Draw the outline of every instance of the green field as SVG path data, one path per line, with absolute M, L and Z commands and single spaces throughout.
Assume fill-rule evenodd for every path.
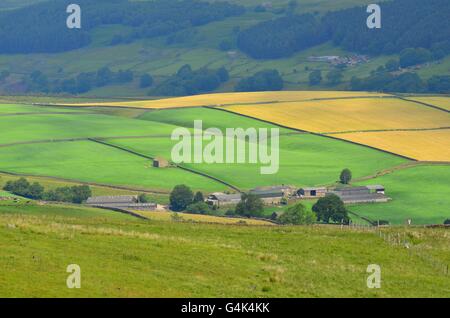
M 0 144 L 7 144 L 19 142 L 26 142 L 51 139 L 55 140 L 72 138 L 105 137 L 138 136 L 169 136 L 176 127 L 162 123 L 148 122 L 112 116 L 96 114 L 51 114 L 39 115 L 39 114 L 15 116 L 0 116 L 0 125 L 2 128 L 2 133 L 0 137 Z
M 430 256 L 441 263 L 450 262 L 449 239 L 445 230 L 407 229 L 406 233 L 412 242 L 412 251 L 426 250 L 426 254 L 409 254 L 407 249 L 387 244 L 374 233 L 342 230 L 337 227 L 286 227 L 282 228 L 214 225 L 139 220 L 120 214 L 78 207 L 21 205 L 17 207 L 0 206 L 0 282 L 0 297 L 449 297 L 450 278 L 428 262 Z M 366 285 L 368 264 L 379 264 L 382 269 L 382 289 L 368 289 Z M 67 289 L 66 284 L 68 264 L 78 264 L 81 268 L 81 289 Z
M 414 224 L 442 224 L 446 219 L 450 218 L 450 212 L 449 208 L 450 204 L 450 167 L 447 165 L 443 166 L 420 166 L 397 171 L 387 175 L 362 183 L 363 184 L 381 184 L 385 186 L 387 190 L 387 195 L 393 198 L 391 202 L 384 204 L 373 204 L 356 206 L 351 208 L 351 210 L 361 215 L 374 220 L 388 220 L 395 224 L 404 224 L 407 219 L 411 219 Z
M 151 160 L 142 156 L 171 158 L 171 151 L 176 142 L 169 139 L 175 127 L 185 127 L 192 131 L 194 120 L 202 120 L 204 129 L 215 127 L 223 131 L 227 128 L 275 128 L 276 126 L 234 114 L 207 108 L 191 108 L 150 111 L 119 108 L 104 108 L 74 109 L 75 113 L 59 114 L 48 114 L 48 108 L 57 113 L 71 110 L 58 107 L 45 108 L 33 106 L 7 104 L 0 107 L 7 116 L 0 116 L 0 122 L 5 129 L 0 139 L 0 171 L 38 177 L 54 177 L 60 179 L 32 179 L 52 188 L 75 182 L 86 182 L 94 186 L 120 186 L 128 189 L 117 189 L 105 187 L 93 188 L 96 195 L 136 193 L 140 190 L 168 193 L 175 185 L 184 183 L 196 190 L 201 190 L 207 193 L 230 190 L 226 185 L 207 177 L 209 175 L 244 191 L 255 187 L 285 184 L 299 186 L 329 185 L 334 184 L 343 168 L 351 168 L 354 179 L 366 178 L 406 163 L 405 159 L 365 147 L 320 136 L 296 132 L 288 129 L 280 128 L 280 168 L 278 173 L 273 175 L 262 175 L 260 169 L 264 165 L 244 164 L 199 164 L 185 163 L 180 166 L 193 170 L 189 172 L 178 168 L 159 169 L 153 168 Z M 385 219 L 394 224 L 401 224 L 408 218 L 412 218 L 415 224 L 440 223 L 448 217 L 446 195 L 448 191 L 448 166 L 433 166 L 412 168 L 392 173 L 377 179 L 369 179 L 366 184 L 383 184 L 393 201 L 387 204 L 360 205 L 350 208 L 354 213 L 373 220 Z M 167 195 L 153 195 L 154 202 L 167 203 Z M 101 136 L 110 146 L 86 140 Z M 0 181 L 1 185 L 15 177 L 10 176 Z M 265 211 L 269 216 L 276 208 Z M 78 139 L 73 142 L 66 139 Z M 126 151 L 135 151 L 137 155 Z
M 13 146 L 0 148 L 1 166 L 2 171 L 42 176 L 50 176 L 74 180 L 121 186 L 127 186 L 152 190 L 168 191 L 178 184 L 188 184 L 194 189 L 206 191 L 224 190 L 226 187 L 217 182 L 208 179 L 176 168 L 159 169 L 153 168 L 151 160 L 139 157 L 113 148 L 88 141 L 52 143 Z

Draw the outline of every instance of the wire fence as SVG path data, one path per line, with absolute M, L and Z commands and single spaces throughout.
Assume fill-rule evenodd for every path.
M 341 224 L 341 229 L 346 230 L 353 230 L 374 233 L 386 243 L 392 246 L 401 247 L 407 250 L 409 256 L 412 257 L 414 256 L 419 258 L 432 267 L 437 271 L 442 274 L 448 276 L 450 275 L 449 265 L 443 261 L 437 259 L 424 250 L 419 246 L 415 246 L 406 232 L 397 232 L 383 231 L 383 229 L 389 229 L 389 226 L 379 226 L 367 224 L 349 222 L 351 223 L 347 225 Z

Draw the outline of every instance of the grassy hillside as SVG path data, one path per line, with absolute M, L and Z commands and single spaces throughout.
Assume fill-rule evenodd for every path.
M 392 201 L 385 204 L 370 204 L 352 207 L 351 210 L 361 215 L 373 220 L 388 220 L 395 224 L 404 224 L 407 219 L 412 219 L 413 224 L 442 224 L 446 219 L 450 218 L 449 208 L 450 200 L 448 194 L 450 190 L 450 168 L 447 164 L 446 166 L 421 166 L 395 171 L 390 174 L 368 181 L 363 182 L 359 184 L 382 184 L 386 187 L 388 196 L 392 197 Z
M 244 15 L 230 18 L 189 29 L 187 33 L 181 36 L 182 40 L 176 43 L 168 43 L 167 36 L 140 40 L 130 43 L 111 46 L 111 40 L 118 35 L 127 35 L 130 31 L 129 27 L 121 25 L 105 25 L 95 28 L 92 32 L 92 43 L 87 47 L 68 52 L 53 54 L 28 54 L 0 55 L 0 70 L 8 70 L 12 75 L 0 85 L 0 90 L 20 92 L 22 76 L 31 74 L 35 70 L 41 71 L 51 78 L 71 78 L 82 72 L 91 72 L 108 65 L 114 71 L 131 69 L 138 76 L 144 73 L 151 73 L 158 83 L 174 73 L 183 65 L 190 64 L 195 70 L 204 67 L 213 68 L 226 67 L 231 75 L 231 81 L 219 88 L 219 91 L 231 91 L 239 79 L 264 69 L 278 69 L 286 82 L 286 89 L 309 89 L 308 77 L 311 70 L 321 70 L 324 75 L 334 68 L 331 64 L 308 61 L 309 56 L 337 55 L 346 56 L 354 54 L 334 46 L 331 41 L 295 54 L 291 57 L 273 60 L 255 60 L 237 50 L 234 44 L 236 40 L 236 27 L 242 30 L 260 22 L 281 17 L 284 14 L 276 14 L 277 9 L 286 8 L 289 1 L 285 0 L 270 1 L 273 7 L 266 12 L 255 12 L 254 7 L 262 2 L 250 0 L 247 1 L 230 1 L 248 7 L 247 11 Z M 321 14 L 331 10 L 367 5 L 371 1 L 365 0 L 346 0 L 332 1 L 310 0 L 301 2 L 295 12 L 300 13 L 307 12 Z M 110 98 L 114 96 L 146 96 L 149 90 L 139 88 L 138 78 L 133 83 L 96 88 L 84 95 L 91 96 L 101 96 Z M 390 59 L 399 57 L 391 55 L 387 56 L 370 57 L 369 62 L 349 67 L 344 71 L 344 81 L 349 82 L 352 76 L 367 77 L 370 73 L 386 63 Z M 447 59 L 440 65 L 433 64 L 421 66 L 419 73 L 425 78 L 440 74 L 448 74 Z M 219 44 L 225 40 L 233 44 L 229 50 L 219 50 Z M 332 87 L 324 83 L 314 89 L 328 89 Z M 3 6 L 11 7 L 12 2 Z
M 49 206 L 25 206 L 18 208 L 0 206 L 0 281 L 0 296 L 5 297 L 256 297 L 447 297 L 450 278 L 430 264 L 424 256 L 443 263 L 450 262 L 448 234 L 443 230 L 409 229 L 405 231 L 415 253 L 410 253 L 404 248 L 387 244 L 374 233 L 343 230 L 331 227 L 288 227 L 282 228 L 211 225 L 155 221 L 142 221 L 120 214 L 81 208 L 65 209 Z M 368 264 L 379 264 L 382 269 L 382 289 L 368 289 L 366 285 Z M 81 268 L 81 289 L 67 289 L 66 284 L 66 266 L 77 263 Z

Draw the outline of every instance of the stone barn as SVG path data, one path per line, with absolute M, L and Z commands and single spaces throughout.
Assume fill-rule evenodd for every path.
M 153 167 L 158 168 L 166 168 L 170 166 L 169 161 L 163 158 L 159 157 L 158 157 L 153 160 Z

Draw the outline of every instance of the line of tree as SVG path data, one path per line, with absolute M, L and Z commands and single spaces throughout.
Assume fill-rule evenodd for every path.
M 51 190 L 45 191 L 45 188 L 39 182 L 30 183 L 26 178 L 21 178 L 14 181 L 8 181 L 3 188 L 4 190 L 14 194 L 20 196 L 35 200 L 40 200 L 62 202 L 67 202 L 80 204 L 88 199 L 92 194 L 90 187 L 85 185 L 68 187 L 61 187 Z
M 433 76 L 425 81 L 417 73 L 411 72 L 407 72 L 399 74 L 393 74 L 384 70 L 378 71 L 365 78 L 352 77 L 350 84 L 350 89 L 357 91 L 375 91 L 388 92 L 411 93 L 450 93 L 450 76 L 446 75 L 440 76 Z
M 80 94 L 85 93 L 95 88 L 115 84 L 123 84 L 132 82 L 134 79 L 134 73 L 130 70 L 120 70 L 117 72 L 112 71 L 109 67 L 103 67 L 95 72 L 83 72 L 74 77 L 66 79 L 51 81 L 45 74 L 40 71 L 34 71 L 27 77 L 23 81 L 29 91 L 33 92 L 56 93 L 61 93 Z M 149 74 L 147 78 L 145 75 L 141 78 L 140 87 L 150 87 L 153 83 L 153 79 Z
M 186 29 L 221 20 L 228 17 L 242 15 L 245 11 L 245 7 L 225 2 L 204 2 L 197 1 L 193 3 L 189 0 L 162 0 L 133 2 L 126 0 L 77 0 L 82 9 L 82 29 L 67 29 L 66 24 L 67 15 L 66 10 L 67 6 L 73 2 L 69 0 L 53 0 L 20 9 L 0 12 L 0 40 L 0 53 L 12 54 L 17 53 L 48 53 L 61 52 L 76 49 L 88 45 L 91 41 L 91 30 L 99 25 L 119 24 L 131 27 L 132 31 L 123 38 L 116 37 L 115 43 L 130 42 L 140 38 L 148 38 L 167 35 Z
M 284 81 L 283 79 L 277 70 L 263 70 L 251 76 L 244 78 L 239 81 L 235 87 L 235 91 L 238 92 L 266 91 L 279 91 L 283 89 L 284 85 Z
M 184 65 L 173 75 L 158 85 L 149 92 L 149 95 L 160 96 L 181 96 L 192 95 L 214 91 L 216 89 L 223 83 L 227 82 L 229 79 L 229 73 L 224 67 L 217 69 L 212 69 L 202 68 L 194 71 L 190 65 Z

